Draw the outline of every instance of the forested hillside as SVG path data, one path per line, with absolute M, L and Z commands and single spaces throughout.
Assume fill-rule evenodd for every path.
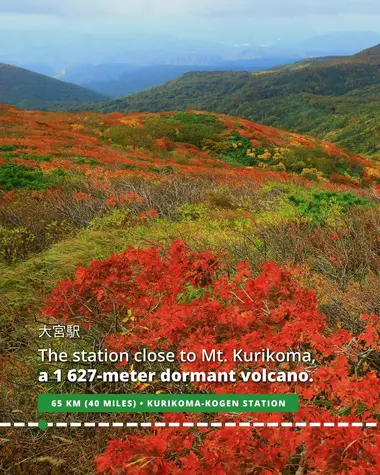
M 26 109 L 57 110 L 67 108 L 72 106 L 81 107 L 93 103 L 106 100 L 107 96 L 103 95 L 80 86 L 63 82 L 41 74 L 35 73 L 25 69 L 6 64 L 0 63 L 0 104 L 7 104 Z
M 380 152 L 379 118 L 380 104 L 380 56 L 376 55 L 377 47 L 371 52 L 363 52 L 360 56 L 336 58 L 326 61 L 313 60 L 299 63 L 288 68 L 280 68 L 258 73 L 230 72 L 205 72 L 189 73 L 158 87 L 124 98 L 101 104 L 96 108 L 104 112 L 164 111 L 193 109 L 206 110 L 238 116 L 276 127 L 314 135 L 330 140 L 357 153 L 361 153 L 376 157 Z

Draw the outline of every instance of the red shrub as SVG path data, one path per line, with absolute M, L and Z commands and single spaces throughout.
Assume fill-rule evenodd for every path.
M 102 262 L 93 262 L 88 269 L 79 268 L 74 281 L 62 281 L 51 295 L 45 313 L 68 322 L 83 322 L 103 328 L 104 332 L 114 331 L 107 339 L 107 348 L 118 351 L 140 347 L 195 351 L 199 359 L 194 363 L 180 363 L 181 371 L 260 371 L 265 367 L 275 373 L 285 371 L 308 372 L 311 377 L 307 383 L 285 382 L 243 382 L 239 377 L 232 383 L 193 383 L 193 389 L 224 393 L 299 393 L 301 410 L 294 416 L 266 413 L 259 416 L 260 421 L 279 421 L 300 420 L 321 422 L 342 420 L 341 413 L 347 414 L 345 420 L 367 421 L 380 411 L 380 381 L 367 356 L 379 349 L 379 317 L 363 316 L 361 334 L 354 335 L 345 330 L 331 331 L 318 308 L 314 293 L 299 286 L 288 271 L 279 268 L 273 263 L 266 264 L 258 277 L 254 278 L 247 264 L 241 263 L 232 271 L 213 254 L 192 252 L 181 242 L 175 242 L 165 254 L 156 248 L 143 250 L 129 249 Z M 297 432 L 291 428 L 226 429 L 204 433 L 193 439 L 194 429 L 160 429 L 149 435 L 130 436 L 124 441 L 111 441 L 104 455 L 98 458 L 98 470 L 110 474 L 171 474 L 180 473 L 253 474 L 278 473 L 301 448 L 304 454 L 297 462 L 300 467 L 308 467 L 308 473 L 378 473 L 380 437 L 369 429 L 310 428 Z M 311 362 L 233 362 L 233 350 L 259 351 L 263 348 L 278 352 L 295 351 L 309 351 L 315 359 Z M 227 361 L 217 362 L 200 362 L 202 348 L 222 350 Z M 118 322 L 131 310 L 134 318 L 125 323 L 127 331 L 119 332 Z M 228 420 L 228 414 L 218 414 L 215 419 Z

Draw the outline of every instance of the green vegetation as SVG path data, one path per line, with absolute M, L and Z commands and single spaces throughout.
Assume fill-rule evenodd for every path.
M 321 62 L 315 61 L 305 63 L 301 67 L 281 68 L 259 73 L 231 72 L 200 72 L 188 73 L 170 82 L 143 92 L 96 106 L 98 110 L 105 112 L 119 111 L 124 112 L 147 111 L 153 112 L 190 109 L 205 110 L 242 117 L 261 123 L 302 133 L 308 133 L 330 140 L 355 152 L 376 156 L 380 153 L 379 126 L 380 94 L 380 57 L 374 54 L 361 57 L 339 58 Z
M 333 155 L 322 149 L 317 147 L 313 148 L 300 146 L 289 149 L 278 147 L 253 147 L 249 139 L 234 131 L 223 140 L 215 141 L 209 140 L 205 142 L 205 147 L 210 153 L 214 153 L 220 159 L 229 163 L 241 166 L 257 166 L 274 170 L 283 171 L 299 174 L 311 180 L 319 180 L 325 178 L 329 178 L 334 174 L 338 173 L 342 176 L 352 178 L 361 178 L 363 173 L 363 164 L 358 160 L 352 157 Z
M 46 162 L 50 162 L 52 158 L 52 154 L 44 154 L 26 153 L 18 151 L 19 152 L 13 151 L 22 147 L 14 146 L 4 146 L 4 150 L 12 150 L 5 153 L 1 153 L 2 158 L 8 162 L 15 158 L 39 163 Z
M 12 264 L 26 257 L 30 251 L 30 247 L 35 239 L 34 234 L 29 229 L 22 227 L 13 229 L 0 226 L 0 259 L 8 264 Z
M 65 109 L 75 106 L 83 107 L 88 104 L 106 100 L 107 96 L 97 93 L 86 88 L 54 79 L 47 76 L 32 72 L 22 68 L 0 63 L 0 103 L 12 105 L 24 109 L 56 110 Z
M 339 193 L 332 191 L 324 191 L 322 192 L 313 192 L 307 197 L 300 197 L 296 195 L 290 195 L 288 198 L 291 203 L 295 205 L 300 216 L 310 218 L 314 224 L 321 226 L 325 225 L 328 218 L 331 217 L 336 220 L 337 213 L 345 213 L 353 206 L 371 206 L 371 202 L 366 199 L 360 198 L 350 193 Z
M 207 114 L 180 113 L 173 115 L 160 117 L 146 118 L 143 127 L 131 127 L 127 125 L 119 125 L 111 128 L 106 131 L 106 138 L 111 139 L 114 144 L 151 149 L 157 145 L 157 140 L 164 138 L 166 141 L 165 146 L 166 150 L 170 150 L 167 141 L 182 143 L 187 143 L 201 148 L 208 140 L 220 140 L 217 134 L 223 131 L 224 127 L 216 116 Z
M 3 152 L 12 152 L 21 148 L 21 146 L 17 145 L 8 145 L 4 144 L 6 145 L 0 145 L 0 151 Z
M 173 167 L 169 166 L 166 166 L 161 168 L 157 167 L 151 167 L 150 170 L 151 171 L 158 174 L 170 174 L 174 173 L 174 171 Z
M 363 170 L 362 164 L 360 162 L 353 159 L 348 160 L 346 157 L 338 156 L 332 156 L 320 149 L 309 149 L 301 147 L 297 147 L 291 151 L 288 151 L 281 156 L 281 161 L 284 165 L 287 171 L 303 174 L 304 170 L 321 172 L 326 177 L 330 177 L 334 173 L 338 173 L 344 176 L 355 177 L 360 177 Z
M 54 170 L 49 174 L 45 176 L 41 170 L 12 163 L 8 163 L 0 168 L 0 185 L 7 190 L 10 190 L 20 188 L 27 188 L 35 190 L 42 190 L 57 183 L 59 177 L 64 175 L 63 170 L 57 169 Z
M 239 165 L 248 166 L 253 166 L 257 164 L 258 160 L 250 155 L 248 155 L 250 150 L 252 149 L 252 145 L 250 140 L 236 132 L 232 132 L 225 140 L 225 152 L 221 156 L 222 159 L 230 163 Z

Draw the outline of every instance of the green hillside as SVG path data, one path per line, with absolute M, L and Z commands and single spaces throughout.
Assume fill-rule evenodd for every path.
M 0 63 L 0 103 L 8 104 L 25 109 L 54 110 L 75 106 L 79 104 L 87 104 L 106 100 L 108 97 L 83 87 L 61 81 L 11 65 Z
M 121 99 L 115 100 L 99 105 L 98 109 L 103 112 L 127 112 L 144 111 L 157 112 L 161 111 L 195 109 L 224 113 L 242 117 L 271 126 L 292 130 L 301 133 L 309 133 L 335 142 L 355 152 L 375 156 L 380 154 L 379 123 L 380 97 L 380 56 L 363 52 L 361 56 L 324 59 L 317 58 L 303 61 L 287 68 L 281 68 L 257 73 L 235 72 L 198 72 L 186 74 L 161 86 Z

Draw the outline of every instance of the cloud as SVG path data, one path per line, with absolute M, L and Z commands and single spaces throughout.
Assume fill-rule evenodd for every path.
M 74 17 L 79 15 L 94 16 L 104 15 L 111 16 L 120 16 L 124 18 L 167 17 L 255 17 L 265 16 L 280 17 L 348 14 L 368 14 L 373 15 L 380 14 L 380 0 L 136 0 L 26 0 L 0 0 L 0 13 L 44 14 L 67 17 Z
M 198 11 L 208 16 L 222 17 L 233 16 L 260 16 L 283 17 L 350 14 L 380 14 L 380 2 L 377 0 L 237 0 L 233 1 L 227 0 L 217 0 L 204 3 L 204 8 Z

